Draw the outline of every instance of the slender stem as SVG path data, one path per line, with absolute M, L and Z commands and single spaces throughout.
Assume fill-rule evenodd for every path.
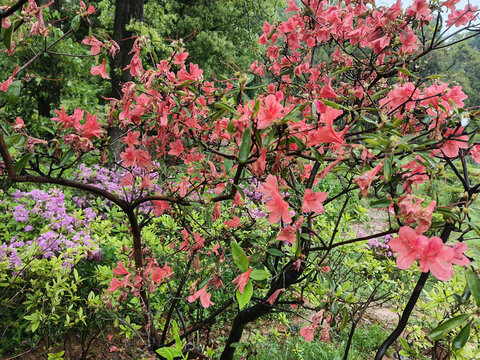
M 412 311 L 429 276 L 430 272 L 426 272 L 421 274 L 414 289 L 410 298 L 404 310 L 397 326 L 394 330 L 382 344 L 378 350 L 374 360 L 382 360 L 385 354 L 388 349 L 397 339 L 401 334 L 405 328 L 407 324 Z M 441 238 L 444 244 L 447 241 L 453 229 L 453 226 L 449 224 L 446 224 L 442 233 Z
M 187 274 L 189 271 L 194 258 L 194 254 L 192 254 L 188 262 L 183 274 L 181 281 L 179 285 L 176 293 L 174 297 L 166 318 L 165 325 L 162 334 L 160 342 L 161 347 L 165 342 L 169 326 L 170 321 L 174 310 L 175 309 L 182 290 L 188 277 L 187 278 Z

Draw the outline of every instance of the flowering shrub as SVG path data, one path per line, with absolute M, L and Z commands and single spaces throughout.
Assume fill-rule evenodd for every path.
M 326 342 L 335 315 L 351 325 L 351 337 L 368 304 L 375 301 L 378 289 L 367 278 L 390 270 L 391 261 L 354 264 L 337 249 L 391 234 L 390 247 L 397 255 L 398 268 L 407 269 L 418 259 L 421 273 L 397 327 L 380 347 L 375 358 L 380 360 L 405 327 L 430 273 L 445 282 L 464 267 L 473 260 L 465 256 L 467 234 L 478 229 L 468 214 L 480 191 L 480 184 L 473 184 L 466 163 L 471 158 L 476 159 L 479 112 L 463 109 L 466 96 L 460 87 L 418 75 L 423 60 L 431 52 L 442 48 L 452 36 L 442 30 L 441 12 L 448 12 L 447 27 L 464 26 L 464 31 L 476 31 L 477 7 L 468 7 L 458 13 L 455 1 L 431 2 L 417 0 L 404 10 L 399 2 L 388 7 L 369 1 L 328 2 L 312 0 L 299 5 L 294 1 L 287 3 L 288 18 L 276 25 L 266 22 L 258 42 L 265 47 L 262 59 L 253 63 L 249 71 L 224 81 L 206 81 L 199 66 L 191 62 L 181 42 L 173 43 L 171 57 L 150 65 L 141 58 L 151 39 L 141 35 L 132 40 L 131 61 L 125 68 L 132 80 L 124 83 L 118 98 L 110 98 L 106 111 L 90 112 L 78 108 L 57 110 L 51 122 L 55 138 L 52 142 L 30 135 L 28 123 L 19 118 L 7 126 L 11 134 L 0 135 L 3 176 L 11 182 L 48 183 L 82 190 L 119 208 L 128 224 L 132 248 L 132 265 L 118 262 L 109 292 L 122 292 L 118 301 L 135 298 L 144 319 L 147 346 L 162 353 L 172 344 L 166 341 L 174 318 L 183 319 L 181 309 L 202 309 L 188 319 L 194 330 L 202 328 L 235 303 L 236 313 L 220 359 L 231 360 L 246 325 L 264 315 L 305 305 L 311 287 L 338 288 L 329 272 L 335 255 L 338 268 L 354 266 L 366 276 L 362 302 L 351 311 L 333 298 L 313 304 L 317 314 L 311 325 L 303 327 L 302 333 L 309 341 L 320 328 Z M 383 232 L 345 239 L 348 203 L 359 196 L 369 199 L 369 205 L 389 215 L 388 228 Z M 97 164 L 100 177 L 107 173 L 99 168 L 109 162 L 112 171 L 122 170 L 110 180 L 117 183 L 107 187 L 100 181 L 70 177 L 68 172 L 85 158 Z M 93 29 L 86 43 L 97 58 L 90 73 L 106 79 L 107 50 L 114 58 L 117 46 L 93 40 Z M 152 257 L 145 241 L 150 235 L 148 223 L 161 216 L 170 232 L 164 248 Z M 19 31 L 46 38 L 50 34 L 34 1 L 30 0 L 24 11 L 32 15 Z M 447 166 L 465 191 L 452 204 L 439 197 Z M 18 66 L 1 86 L 10 106 L 21 96 L 19 74 L 26 68 Z M 150 294 L 165 287 L 170 291 L 166 313 L 153 316 Z M 480 283 L 472 269 L 467 272 L 468 286 L 476 303 L 480 305 Z M 89 27 L 92 12 L 83 3 L 69 32 L 77 30 L 81 17 Z M 268 220 L 243 216 L 254 203 L 264 206 Z M 327 175 L 335 178 L 339 186 L 324 186 Z M 338 208 L 333 220 L 325 209 L 331 204 Z M 118 156 L 107 154 L 117 142 L 121 144 Z M 66 35 L 51 39 L 46 51 Z M 22 220 L 26 212 L 20 207 L 15 215 Z M 184 323 L 181 338 L 191 334 Z M 474 319 L 476 313 L 470 312 L 461 318 Z M 120 134 L 114 138 L 108 134 L 114 128 Z M 255 190 L 246 182 L 255 177 Z M 254 78 L 261 85 L 249 87 Z M 446 324 L 462 324 L 448 318 Z M 168 258 L 174 252 L 175 265 Z M 461 339 L 465 346 L 470 334 Z M 442 337 L 447 330 L 436 332 Z
M 73 266 L 68 257 L 80 251 L 90 259 L 99 258 L 99 247 L 91 237 L 89 229 L 90 224 L 97 216 L 96 211 L 89 206 L 80 211 L 67 211 L 64 194 L 58 189 L 52 188 L 47 191 L 36 189 L 26 192 L 18 190 L 11 195 L 12 201 L 3 201 L 0 205 L 2 211 L 0 217 L 2 233 L 4 238 L 0 248 L 0 261 L 7 261 L 12 269 L 20 270 L 31 257 L 42 257 L 46 259 L 61 255 L 64 259 L 64 266 Z M 22 254 L 28 254 L 26 260 Z

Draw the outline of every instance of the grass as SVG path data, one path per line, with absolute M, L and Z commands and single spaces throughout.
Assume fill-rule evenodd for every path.
M 349 327 L 341 333 L 333 338 L 327 343 L 320 340 L 318 332 L 312 342 L 307 342 L 296 333 L 292 333 L 282 336 L 274 336 L 260 340 L 256 347 L 256 354 L 248 359 L 263 360 L 308 360 L 312 359 L 319 360 L 342 360 L 348 337 Z M 348 358 L 350 360 L 361 360 L 373 358 L 375 352 L 389 333 L 378 325 L 374 324 L 372 325 L 364 325 L 356 329 Z

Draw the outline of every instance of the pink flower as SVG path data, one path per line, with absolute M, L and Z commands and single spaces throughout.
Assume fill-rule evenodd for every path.
M 427 246 L 423 250 L 420 257 L 420 269 L 424 272 L 431 271 L 436 278 L 443 281 L 449 280 L 454 273 L 452 262 L 457 253 L 451 248 L 443 244 L 442 240 L 438 237 L 432 237 L 429 241 Z
M 207 292 L 207 285 L 201 289 L 195 292 L 195 294 L 188 297 L 188 301 L 191 303 L 195 301 L 199 298 L 200 298 L 201 303 L 204 308 L 208 308 L 210 305 L 214 305 L 214 303 L 210 301 L 211 295 L 211 294 Z
M 234 215 L 232 220 L 227 220 L 223 223 L 227 226 L 227 229 L 239 227 L 241 222 L 241 219 L 239 217 L 235 216 Z
M 305 326 L 301 328 L 300 332 L 300 336 L 302 336 L 305 340 L 306 342 L 310 342 L 313 340 L 315 328 L 312 326 Z
M 104 45 L 104 44 L 93 36 L 89 37 L 88 37 L 83 40 L 82 39 L 82 43 L 86 45 L 91 46 L 91 55 L 97 55 L 100 53 L 102 45 L 103 47 Z
M 380 163 L 374 168 L 366 172 L 359 177 L 354 180 L 354 182 L 358 185 L 361 190 L 360 193 L 362 196 L 366 196 L 370 187 L 370 186 L 374 179 L 377 174 L 383 166 L 384 165 Z
M 314 212 L 319 214 L 323 213 L 324 209 L 322 203 L 327 197 L 327 193 L 323 192 L 314 192 L 310 189 L 306 189 L 303 198 L 302 208 L 302 212 Z
M 270 94 L 265 98 L 264 103 L 265 106 L 262 106 L 262 110 L 259 112 L 257 128 L 262 129 L 267 128 L 273 122 L 279 118 L 284 107 L 279 103 L 274 95 Z
M 459 242 L 453 246 L 453 249 L 455 253 L 453 260 L 451 262 L 454 264 L 458 265 L 462 265 L 462 266 L 470 264 L 470 260 L 464 255 L 464 253 L 467 249 L 467 245 L 463 243 Z
M 101 75 L 103 79 L 110 79 L 106 72 L 106 67 L 105 60 L 104 58 L 102 62 L 100 65 L 91 68 L 91 74 L 94 75 Z
M 111 280 L 110 285 L 110 287 L 105 291 L 109 292 L 113 292 L 112 293 L 122 286 L 123 283 L 116 278 L 115 277 Z
M 460 128 L 456 131 L 453 129 L 447 129 L 444 135 L 445 138 L 453 138 L 446 141 L 441 148 L 445 155 L 450 158 L 458 156 L 459 152 L 459 149 L 468 149 L 468 143 L 469 137 L 466 135 L 459 136 L 462 132 L 464 128 Z
M 422 251 L 427 245 L 429 241 L 428 237 L 421 235 L 417 234 L 413 229 L 408 226 L 402 226 L 399 231 L 399 237 L 391 239 L 388 244 L 391 249 L 398 254 L 397 259 L 397 264 L 398 268 L 403 269 L 407 269 L 413 264 L 416 259 L 420 258 Z
M 279 241 L 285 241 L 291 244 L 294 244 L 296 238 L 296 234 L 297 228 L 294 226 L 287 226 L 281 230 L 276 239 Z
M 154 283 L 158 284 L 165 278 L 173 273 L 172 269 L 165 263 L 163 268 L 155 267 L 152 271 L 152 280 Z
M 129 275 L 129 272 L 125 267 L 123 263 L 123 261 L 119 261 L 117 268 L 113 269 L 113 274 L 117 276 Z
M 280 294 L 280 293 L 285 291 L 285 289 L 281 288 L 283 289 L 277 289 L 266 301 L 268 304 L 273 305 Z
M 252 270 L 251 266 L 249 269 L 249 270 L 241 274 L 231 282 L 234 284 L 236 284 L 238 285 L 234 288 L 239 290 L 240 294 L 243 294 L 245 287 L 247 284 L 249 280 L 250 274 Z
M 480 145 L 476 145 L 471 149 L 470 154 L 474 160 L 477 164 L 480 163 Z
M 275 223 L 282 219 L 286 223 L 291 223 L 292 220 L 287 202 L 283 200 L 282 196 L 280 194 L 276 194 L 266 203 L 266 209 L 270 212 L 269 217 L 269 223 Z
M 272 175 L 268 175 L 265 182 L 261 183 L 258 189 L 258 191 L 262 193 L 266 196 L 272 196 L 276 194 L 279 194 L 277 178 L 276 177 Z

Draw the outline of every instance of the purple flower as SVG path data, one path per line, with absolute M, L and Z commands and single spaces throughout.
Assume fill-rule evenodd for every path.
M 15 219 L 15 221 L 20 222 L 24 222 L 28 221 L 29 217 L 29 211 L 22 205 L 18 205 L 14 208 L 14 212 L 13 215 Z

